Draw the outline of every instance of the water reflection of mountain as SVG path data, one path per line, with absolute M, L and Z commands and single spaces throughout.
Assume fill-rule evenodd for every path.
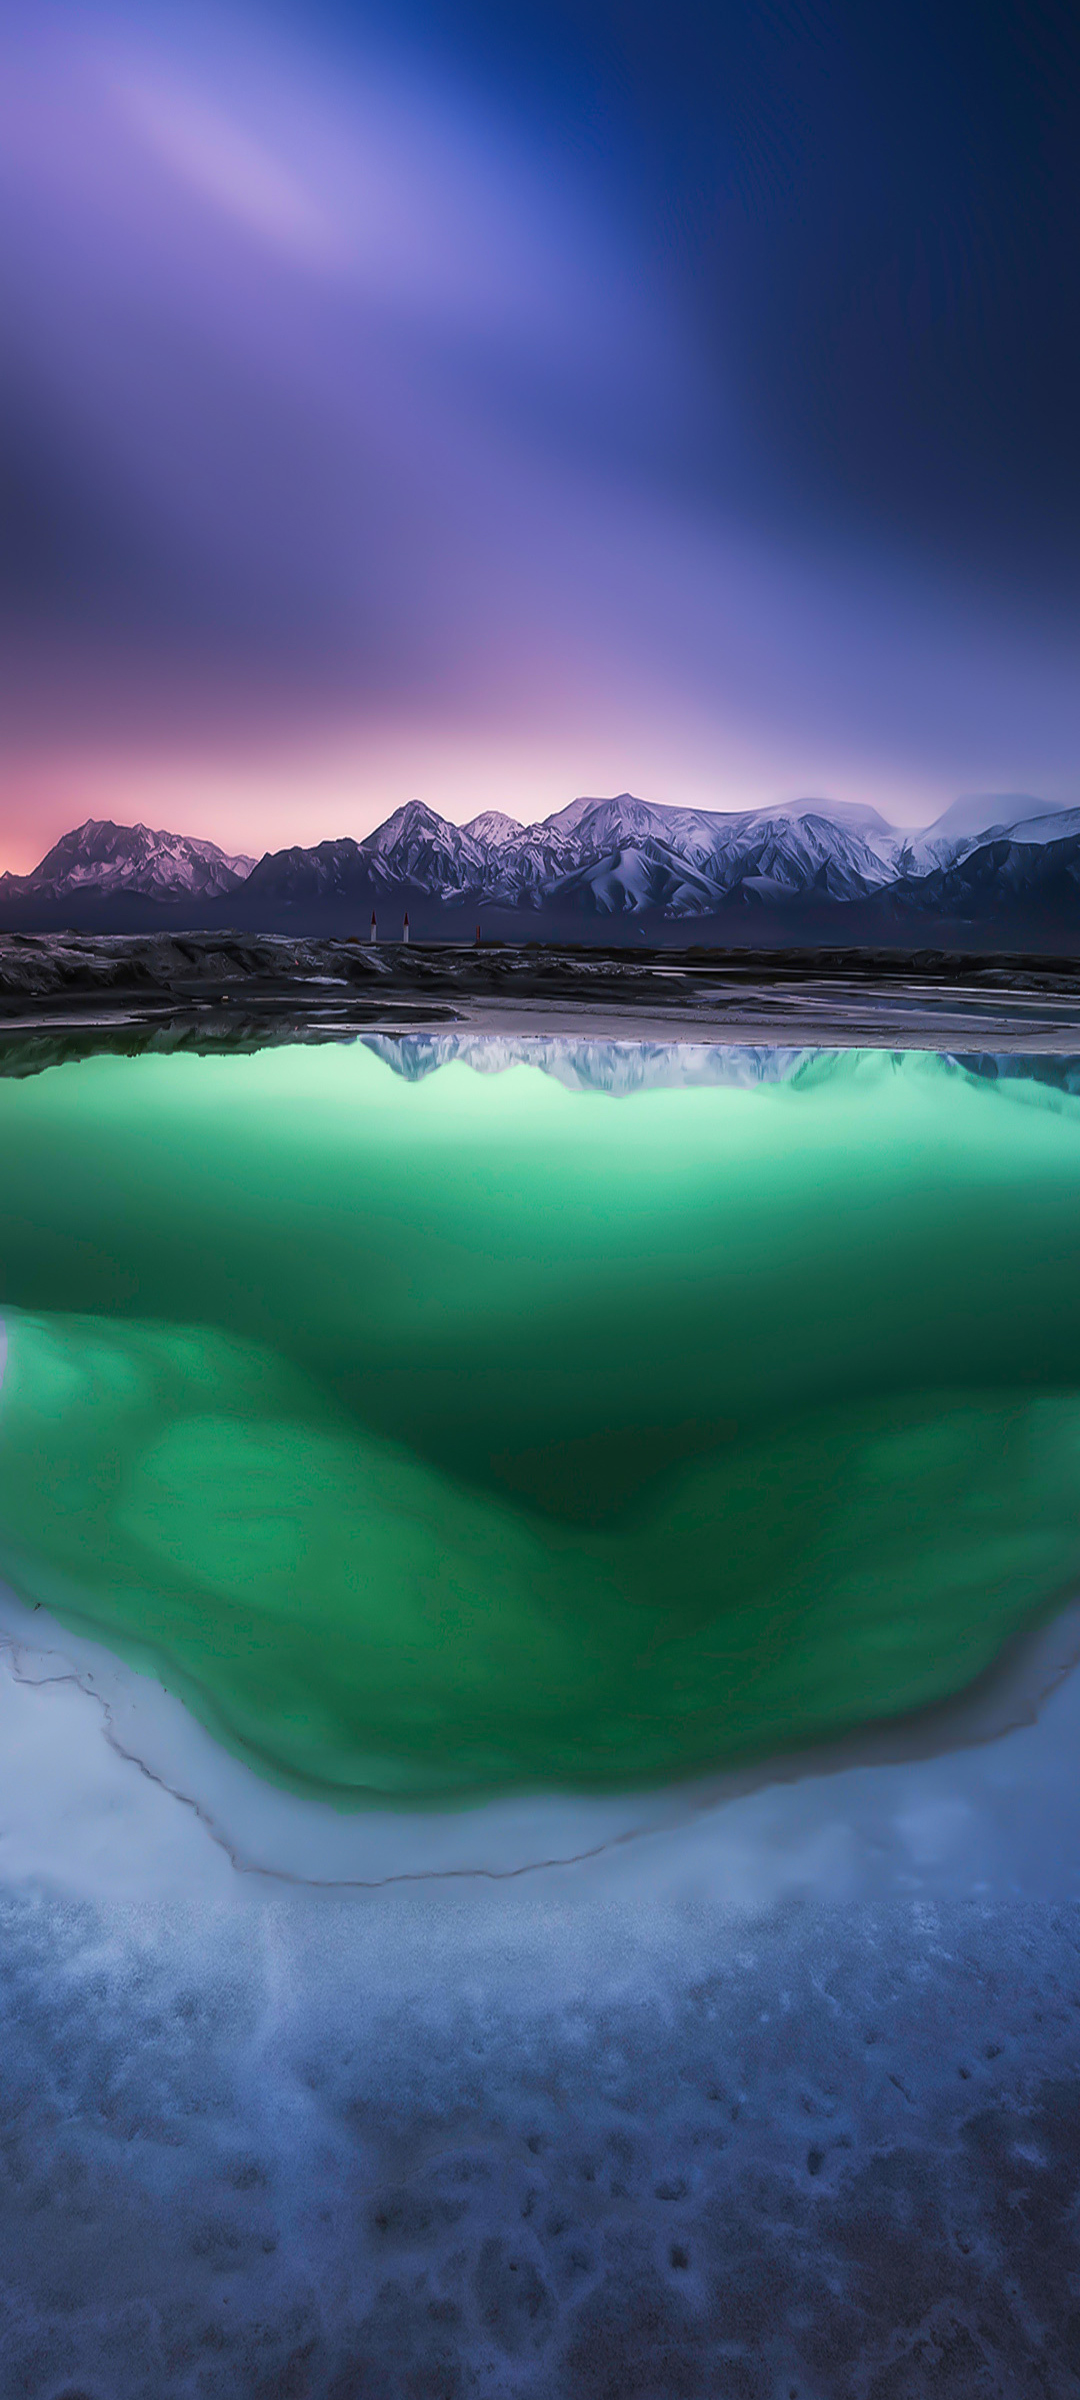
M 1035 1084 L 1066 1096 L 1080 1095 L 1080 1057 L 1071 1054 L 957 1053 L 876 1049 L 584 1040 L 417 1033 L 403 1036 L 364 1036 L 364 1045 L 407 1082 L 418 1082 L 447 1065 L 459 1062 L 482 1074 L 497 1074 L 525 1064 L 555 1078 L 568 1089 L 598 1091 L 621 1097 L 647 1090 L 712 1087 L 745 1089 L 781 1083 L 805 1086 L 892 1071 L 899 1057 L 929 1073 L 962 1073 L 988 1083 Z
M 712 1086 L 743 1087 L 791 1081 L 815 1066 L 826 1067 L 841 1054 L 816 1048 L 763 1045 L 749 1046 L 528 1037 L 524 1039 L 470 1034 L 420 1034 L 401 1037 L 378 1035 L 364 1036 L 364 1045 L 407 1081 L 417 1082 L 446 1065 L 461 1062 L 480 1074 L 498 1074 L 520 1065 L 533 1066 L 571 1089 L 600 1091 L 623 1097 L 645 1089 Z
M 39 1029 L 0 1037 L 0 1079 L 26 1077 L 97 1055 L 247 1056 L 262 1049 L 352 1042 L 357 1039 L 398 1077 L 413 1084 L 456 1062 L 489 1077 L 523 1065 L 536 1069 L 572 1090 L 628 1097 L 647 1090 L 708 1088 L 751 1089 L 784 1083 L 806 1089 L 888 1073 L 903 1059 L 909 1071 L 958 1074 L 1007 1088 L 1013 1096 L 1080 1097 L 1080 1054 L 952 1051 L 894 1048 L 644 1041 L 420 1031 L 363 1035 L 299 1014 L 268 1019 L 240 1014 L 211 1026 L 187 1016 L 154 1024 Z
M 1052 1092 L 1076 1096 L 1080 1095 L 1080 1057 L 1073 1055 L 994 1053 L 957 1054 L 950 1054 L 951 1062 L 973 1076 L 992 1083 L 1035 1083 Z

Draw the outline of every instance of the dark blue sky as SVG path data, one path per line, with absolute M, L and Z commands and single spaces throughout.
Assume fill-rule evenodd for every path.
M 735 486 L 749 512 L 789 512 L 930 552 L 951 572 L 995 576 L 1015 598 L 1056 607 L 1080 591 L 1080 16 L 1074 8 L 1001 6 L 993 0 L 910 0 L 903 6 L 617 0 L 523 0 L 511 10 L 486 0 L 426 0 L 381 13 L 388 29 L 408 19 L 416 47 L 478 77 L 564 163 L 586 179 L 679 296 L 714 388 L 672 469 L 727 500 Z M 372 13 L 341 7 L 328 18 L 343 36 Z M 731 398 L 739 430 L 738 463 L 731 456 Z
M 1077 729 L 1074 647 L 1080 606 L 1080 19 L 1073 10 L 920 0 L 901 7 L 471 0 L 200 9 L 46 0 L 31 22 L 10 0 L 0 19 L 8 61 L 5 472 L 19 809 L 64 812 L 60 792 L 110 776 L 179 800 L 200 761 L 210 816 L 249 842 L 258 813 L 311 833 L 344 829 L 342 807 L 371 821 L 414 788 L 458 816 L 478 797 L 526 812 L 585 783 L 730 805 L 807 788 L 868 796 L 917 817 L 966 786 L 1073 792 Z

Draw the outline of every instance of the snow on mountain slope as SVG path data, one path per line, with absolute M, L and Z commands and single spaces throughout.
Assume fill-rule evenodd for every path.
M 1025 794 L 1011 793 L 980 793 L 964 795 L 952 804 L 924 832 L 923 839 L 962 841 L 976 838 L 993 826 L 1009 825 L 1020 820 L 1052 812 L 1054 806 Z
M 1026 946 L 1035 946 L 1048 938 L 1054 946 L 1069 943 L 1080 920 L 1080 835 L 1074 832 L 1057 839 L 1017 840 L 1006 830 L 974 844 L 965 844 L 962 854 L 923 875 L 899 878 L 888 894 L 895 921 L 913 913 L 920 921 L 949 920 L 980 925 L 988 939 L 1023 924 Z
M 812 889 L 839 900 L 860 897 L 889 881 L 889 869 L 858 833 L 848 830 L 820 814 L 809 812 L 796 816 L 758 815 L 747 829 L 723 846 L 713 871 L 727 892 L 753 880 L 767 882 L 777 893 L 795 895 Z
M 992 828 L 992 834 L 998 835 L 1004 832 L 1011 843 L 1043 845 L 1068 839 L 1080 837 L 1080 807 L 1066 807 L 1058 804 L 1052 812 L 1035 814 L 1030 818 L 1011 823 L 1006 827 Z
M 552 882 L 547 895 L 553 907 L 587 908 L 592 914 L 609 915 L 657 910 L 676 916 L 704 914 L 716 907 L 716 887 L 689 869 L 676 853 L 655 842 L 625 843 Z
M 731 814 L 665 809 L 621 794 L 610 801 L 580 801 L 542 823 L 523 829 L 494 811 L 497 839 L 481 833 L 482 818 L 460 829 L 415 800 L 397 811 L 362 842 L 326 843 L 309 852 L 290 850 L 260 863 L 253 886 L 310 898 L 321 888 L 343 893 L 365 875 L 376 890 L 407 884 L 448 902 L 467 896 L 505 907 L 565 906 L 603 915 L 657 911 L 676 917 L 708 913 L 746 878 L 766 878 L 780 895 L 814 888 L 836 898 L 876 888 L 888 871 L 860 834 L 811 811 Z
M 566 841 L 577 833 L 583 819 L 592 811 L 608 807 L 617 808 L 624 804 L 638 808 L 645 804 L 634 801 L 630 793 L 623 793 L 614 800 L 608 801 L 589 796 L 579 796 L 560 810 L 551 814 L 539 823 L 526 828 L 526 835 L 548 833 L 555 841 Z
M 1012 906 L 1039 939 L 1037 909 L 1046 908 L 1069 933 L 1080 846 L 1080 808 L 1032 801 L 1015 821 L 963 831 L 986 806 L 1021 805 L 1021 795 L 992 795 L 962 800 L 922 833 L 899 832 L 869 805 L 800 800 L 741 812 L 665 807 L 624 792 L 608 799 L 581 797 L 536 825 L 523 826 L 494 809 L 458 827 L 414 799 L 361 840 L 349 837 L 267 853 L 255 866 L 205 841 L 93 820 L 64 836 L 30 876 L 0 876 L 0 898 L 20 926 L 33 921 L 33 909 L 73 909 L 84 894 L 89 918 L 112 896 L 163 904 L 190 898 L 217 918 L 228 908 L 247 925 L 306 916 L 316 929 L 324 906 L 361 923 L 421 904 L 598 919 L 627 917 L 672 924 L 740 909 L 792 916 L 796 938 L 800 911 L 872 902 L 884 936 L 892 918 L 978 920 Z
M 366 859 L 397 879 L 443 895 L 477 891 L 482 883 L 488 855 L 484 843 L 473 838 L 466 830 L 450 824 L 417 800 L 399 809 L 358 846 Z
M 745 822 L 753 825 L 784 817 L 800 821 L 808 819 L 824 820 L 843 832 L 862 840 L 868 849 L 888 864 L 892 863 L 905 844 L 905 832 L 893 826 L 870 804 L 836 801 L 825 798 L 812 798 L 772 804 L 746 813 Z
M 484 896 L 495 904 L 503 906 L 540 906 L 560 877 L 572 871 L 580 861 L 580 847 L 572 832 L 560 832 L 552 824 L 529 827 L 493 853 L 484 886 Z
M 497 849 L 522 835 L 525 829 L 520 822 L 497 810 L 489 810 L 482 813 L 470 821 L 460 830 L 476 843 Z
M 254 863 L 250 858 L 227 855 L 212 843 L 136 825 L 130 828 L 107 821 L 90 820 L 62 837 L 28 876 L 0 876 L 0 892 L 13 896 L 58 898 L 83 891 L 105 894 L 128 893 L 158 899 L 192 895 L 209 897 L 231 891 L 248 876 Z
M 576 801 L 499 854 L 498 897 L 513 898 L 527 885 L 557 906 L 594 907 L 600 915 L 658 910 L 674 918 L 709 913 L 739 890 L 782 898 L 813 888 L 831 898 L 862 896 L 889 880 L 886 853 L 901 840 L 875 811 L 851 804 L 838 821 L 816 804 L 802 803 L 774 811 L 712 812 L 660 807 L 622 794 L 608 801 Z
M 877 812 L 849 806 L 834 818 L 815 805 L 794 803 L 774 811 L 720 812 L 661 807 L 625 793 L 610 799 L 581 798 L 537 825 L 523 827 L 500 811 L 485 812 L 461 828 L 416 800 L 400 808 L 361 842 L 349 837 L 269 853 L 256 864 L 185 837 L 93 821 L 62 838 L 30 877 L 0 877 L 0 893 L 19 900 L 120 892 L 159 899 L 226 896 L 245 880 L 247 903 L 317 903 L 324 898 L 357 901 L 405 886 L 449 903 L 468 897 L 505 907 L 563 906 L 599 914 L 656 912 L 678 918 L 710 912 L 741 885 L 781 897 L 812 887 L 838 898 L 877 887 L 886 869 L 866 833 L 879 843 L 890 834 Z
M 1067 828 L 1055 829 L 1054 820 L 1077 812 L 1064 803 L 1047 803 L 1024 794 L 968 794 L 951 805 L 933 824 L 907 837 L 897 863 L 903 873 L 923 874 L 951 865 L 992 839 L 1003 837 L 1049 841 L 1058 838 Z M 1020 830 L 1035 824 L 1048 826 L 1048 831 L 1031 835 Z
M 783 818 L 795 821 L 811 818 L 826 820 L 844 832 L 858 837 L 884 858 L 890 858 L 906 839 L 903 831 L 889 824 L 871 804 L 813 799 L 796 799 L 743 810 L 701 810 L 640 801 L 627 792 L 610 799 L 579 799 L 545 821 L 544 826 L 563 837 L 571 833 L 602 848 L 621 838 L 652 837 L 670 844 L 687 857 L 706 857 L 719 843 L 757 825 Z
M 642 802 L 626 792 L 609 800 L 580 801 L 547 822 L 553 831 L 574 836 L 582 856 L 599 856 L 619 844 L 656 841 L 687 855 L 685 846 L 699 830 L 723 821 L 703 812 L 664 807 Z

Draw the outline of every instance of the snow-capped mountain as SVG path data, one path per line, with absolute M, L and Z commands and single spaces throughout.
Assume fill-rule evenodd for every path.
M 805 803 L 785 810 L 726 813 L 662 808 L 622 793 L 612 800 L 583 800 L 500 847 L 489 898 L 504 905 L 527 904 L 601 916 L 652 913 L 674 918 L 708 915 L 735 897 L 750 905 L 781 905 L 810 890 L 829 900 L 863 896 L 888 880 L 890 870 L 861 829 L 872 818 L 879 839 L 890 840 L 892 832 L 874 811 L 852 811 L 856 825 L 823 814 L 821 803 Z
M 936 925 L 973 929 L 993 941 L 1068 947 L 1080 930 L 1080 809 L 1014 794 L 965 798 L 920 834 L 893 828 L 872 806 L 810 799 L 739 812 L 664 807 L 623 792 L 612 798 L 581 797 L 538 823 L 525 825 L 496 809 L 457 827 L 418 800 L 407 803 L 361 841 L 349 837 L 267 853 L 257 864 L 227 855 L 210 842 L 92 821 L 63 838 L 30 876 L 0 876 L 0 921 L 14 928 L 80 920 L 89 927 L 134 926 L 139 906 L 148 921 L 302 933 L 367 931 L 374 913 L 383 940 L 401 936 L 406 915 L 420 938 L 471 938 L 475 923 L 500 938 L 582 938 L 590 927 L 653 942 L 690 940 L 696 919 L 710 924 L 712 940 L 925 941 Z M 982 812 L 1016 807 L 1017 818 L 977 825 Z
M 347 837 L 305 849 L 299 846 L 263 856 L 246 882 L 244 898 L 249 908 L 308 909 L 313 903 L 335 901 L 355 913 L 358 926 L 369 908 L 378 909 L 381 900 L 421 895 L 442 903 L 482 892 L 493 852 L 464 829 L 451 824 L 416 800 L 399 809 L 361 843 Z
M 107 821 L 90 820 L 62 837 L 28 876 L 0 875 L 0 900 L 18 897 L 59 898 L 91 892 L 100 895 L 131 894 L 157 900 L 192 895 L 211 897 L 231 892 L 249 876 L 254 863 L 250 857 L 227 855 L 211 842 L 150 829 L 140 823 L 130 828 Z
M 359 846 L 366 860 L 386 873 L 389 879 L 445 895 L 476 891 L 482 887 L 489 857 L 488 846 L 464 829 L 448 823 L 419 801 L 413 801 L 396 811 Z
M 1008 825 L 1001 825 L 992 829 L 994 839 L 1006 836 L 1012 843 L 1041 845 L 1060 842 L 1080 836 L 1080 808 L 1057 804 L 1052 812 L 1040 813 Z
M 469 821 L 461 830 L 474 841 L 493 849 L 500 848 L 523 833 L 524 829 L 520 822 L 499 811 L 489 810 Z
M 906 836 L 896 861 L 907 873 L 926 873 L 937 867 L 947 867 L 990 840 L 1009 834 L 1014 839 L 1056 839 L 1055 819 L 1078 814 L 1067 802 L 1045 803 L 1025 794 L 988 794 L 966 795 L 952 804 L 938 819 L 924 829 Z M 1037 822 L 1049 830 L 1033 837 L 1026 829 Z
M 888 898 L 893 923 L 901 925 L 916 918 L 979 925 L 988 936 L 1010 937 L 1021 923 L 1030 946 L 1048 933 L 1056 946 L 1080 935 L 1080 832 L 1048 840 L 1041 818 L 1038 839 L 1016 839 L 1012 829 L 967 848 L 948 864 L 920 876 L 904 876 L 889 887 Z
M 908 837 L 906 832 L 893 826 L 869 803 L 841 802 L 820 797 L 778 804 L 753 812 L 758 818 L 784 816 L 799 818 L 813 816 L 862 838 L 868 848 L 888 863 L 892 863 L 903 848 Z

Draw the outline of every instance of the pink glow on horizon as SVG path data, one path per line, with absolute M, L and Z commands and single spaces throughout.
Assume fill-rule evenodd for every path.
M 945 590 L 878 556 L 754 524 L 732 492 L 699 488 L 686 470 L 703 416 L 736 451 L 722 379 L 707 382 L 676 293 L 577 177 L 461 83 L 361 39 L 333 66 L 301 19 L 52 0 L 29 14 L 0 1 L 0 194 L 11 226 L 7 347 L 19 372 L 40 475 L 74 491 L 77 615 L 62 560 L 53 612 L 27 613 L 0 651 L 0 865 L 22 871 L 86 815 L 149 822 L 249 852 L 368 831 L 413 795 L 457 822 L 491 806 L 530 822 L 588 791 L 730 810 L 808 795 L 871 802 L 896 823 L 926 823 L 961 790 L 1014 788 L 1065 799 L 1075 790 L 1076 678 L 1071 648 L 1002 618 L 980 593 Z
M 24 759 L 5 777 L 0 816 L 0 871 L 28 872 L 61 834 L 90 817 L 212 838 L 227 852 L 261 856 L 263 851 L 347 836 L 360 840 L 409 799 L 419 798 L 449 822 L 462 824 L 486 809 L 497 809 L 523 823 L 537 822 L 584 793 L 601 797 L 625 790 L 660 804 L 726 811 L 765 807 L 803 797 L 872 802 L 890 822 L 915 826 L 930 821 L 955 796 L 951 785 L 869 787 L 866 776 L 852 773 L 824 779 L 765 776 L 752 756 L 721 771 L 702 759 L 672 772 L 670 740 L 639 744 L 633 754 L 617 742 L 549 745 L 432 734 L 423 739 L 404 729 L 396 735 L 277 757 L 126 755 Z

